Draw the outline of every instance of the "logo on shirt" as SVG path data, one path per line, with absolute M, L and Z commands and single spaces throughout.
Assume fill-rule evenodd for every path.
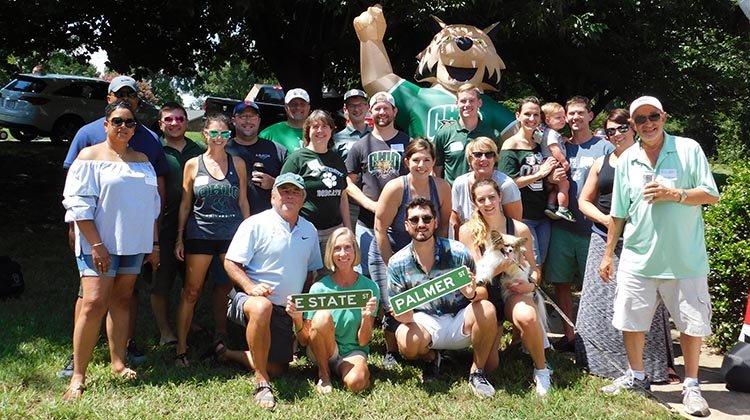
M 388 151 L 379 151 L 368 154 L 367 165 L 367 169 L 370 174 L 371 175 L 376 178 L 386 179 L 396 177 L 399 175 L 401 162 L 401 154 L 395 151 L 390 150 Z

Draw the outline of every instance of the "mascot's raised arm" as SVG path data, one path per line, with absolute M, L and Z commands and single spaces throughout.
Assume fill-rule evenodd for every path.
M 370 95 L 380 91 L 389 91 L 394 97 L 399 111 L 396 116 L 396 125 L 407 131 L 412 138 L 419 136 L 431 139 L 446 120 L 458 120 L 455 91 L 462 85 L 468 83 L 480 87 L 483 91 L 498 90 L 501 71 L 506 68 L 488 35 L 497 24 L 492 25 L 484 30 L 468 25 L 447 25 L 433 16 L 442 29 L 433 38 L 430 44 L 417 57 L 419 62 L 415 76 L 416 81 L 430 83 L 431 87 L 423 88 L 394 74 L 390 61 L 383 42 L 386 26 L 381 5 L 377 5 L 369 8 L 354 20 L 354 27 L 360 42 L 361 81 L 364 88 Z M 516 125 L 514 114 L 489 96 L 483 94 L 480 114 L 483 121 L 495 130 L 500 137 L 507 138 L 513 131 Z

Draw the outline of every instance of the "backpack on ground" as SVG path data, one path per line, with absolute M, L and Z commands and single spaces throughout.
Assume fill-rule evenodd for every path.
M 0 298 L 19 296 L 25 289 L 25 285 L 20 264 L 13 260 L 7 256 L 0 256 Z

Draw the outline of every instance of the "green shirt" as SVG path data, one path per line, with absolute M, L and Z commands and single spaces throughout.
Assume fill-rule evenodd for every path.
M 259 133 L 259 137 L 273 141 L 285 147 L 290 154 L 294 151 L 303 147 L 303 132 L 302 128 L 294 128 L 288 125 L 286 121 L 282 121 L 267 127 Z
M 185 138 L 186 143 L 182 150 L 180 151 L 168 145 L 163 137 L 160 139 L 166 158 L 168 170 L 165 180 L 166 197 L 165 202 L 166 207 L 162 217 L 162 226 L 168 221 L 172 221 L 176 227 L 180 202 L 181 201 L 184 166 L 188 160 L 201 154 L 205 151 L 205 147 L 186 137 Z
M 340 309 L 332 310 L 331 313 L 335 329 L 335 339 L 339 349 L 339 354 L 343 357 L 356 350 L 369 354 L 369 344 L 360 347 L 358 340 L 358 334 L 362 318 L 361 313 L 361 309 Z M 354 285 L 347 287 L 338 286 L 329 275 L 312 285 L 309 293 L 321 293 L 368 289 L 372 291 L 373 295 L 378 301 L 377 307 L 375 312 L 377 313 L 380 305 L 380 295 L 379 288 L 375 282 L 360 274 Z M 310 319 L 314 316 L 315 312 L 304 312 L 304 319 Z
M 340 210 L 341 196 L 347 185 L 347 173 L 344 161 L 330 148 L 326 153 L 320 154 L 306 148 L 301 148 L 289 155 L 281 170 L 281 174 L 289 172 L 298 174 L 305 180 L 306 198 L 300 213 L 306 219 L 312 223 L 318 230 L 331 228 L 342 223 L 342 215 Z
M 433 140 L 436 151 L 436 166 L 443 166 L 443 178 L 452 184 L 455 178 L 470 171 L 469 165 L 465 155 L 465 147 L 472 140 L 478 137 L 487 137 L 494 140 L 499 151 L 501 146 L 499 139 L 499 132 L 486 124 L 480 119 L 474 130 L 470 131 L 462 126 L 460 121 L 450 121 L 445 123 L 437 132 Z
M 705 244 L 702 206 L 668 201 L 661 201 L 650 204 L 643 199 L 643 172 L 653 172 L 655 181 L 669 188 L 685 189 L 700 188 L 715 197 L 719 194 L 705 155 L 699 144 L 691 139 L 665 134 L 664 142 L 654 168 L 641 156 L 641 147 L 637 144 L 631 147 L 620 156 L 615 173 L 612 201 L 611 215 L 618 218 L 626 218 L 623 237 L 624 241 L 618 270 L 635 275 L 653 278 L 671 279 L 690 278 L 708 275 L 709 267 Z

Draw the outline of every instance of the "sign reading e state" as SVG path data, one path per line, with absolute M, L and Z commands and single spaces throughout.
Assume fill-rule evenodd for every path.
M 421 305 L 438 299 L 463 287 L 471 283 L 468 270 L 465 266 L 461 266 L 429 281 L 391 297 L 389 301 L 395 315 L 400 315 Z
M 290 295 L 295 305 L 298 312 L 307 312 L 321 310 L 364 308 L 372 295 L 372 291 L 368 289 L 357 290 L 338 292 L 298 294 Z

